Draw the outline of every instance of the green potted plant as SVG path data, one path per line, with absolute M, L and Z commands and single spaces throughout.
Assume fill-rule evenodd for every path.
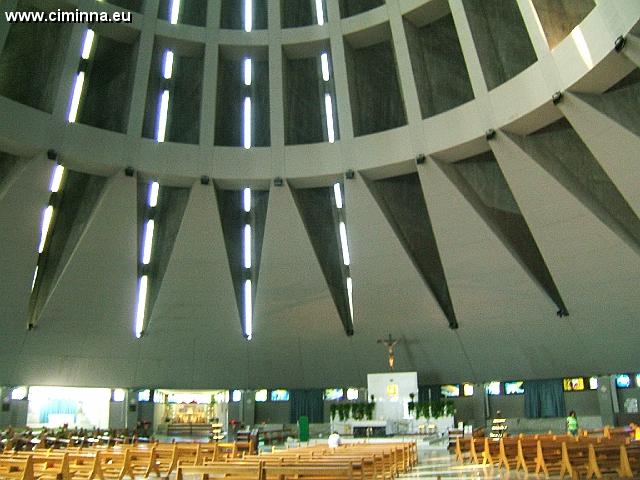
M 352 415 L 353 419 L 359 421 L 363 419 L 364 417 L 364 411 L 363 404 L 361 403 L 354 403 L 351 405 Z
M 373 419 L 373 414 L 375 407 L 375 403 L 372 402 L 364 404 L 365 412 L 364 412 L 368 421 Z

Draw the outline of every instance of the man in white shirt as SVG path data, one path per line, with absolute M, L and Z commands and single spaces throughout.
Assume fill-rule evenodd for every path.
M 336 448 L 341 444 L 341 440 L 340 435 L 336 432 L 338 431 L 334 431 L 328 438 L 328 444 L 329 448 Z

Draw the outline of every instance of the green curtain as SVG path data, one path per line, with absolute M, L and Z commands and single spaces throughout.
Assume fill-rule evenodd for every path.
M 566 410 L 562 380 L 557 379 L 551 380 L 543 380 L 527 381 L 524 383 L 525 397 L 525 416 L 528 418 L 563 417 L 566 415 Z
M 290 423 L 296 423 L 301 416 L 307 416 L 309 419 L 309 423 L 323 423 L 323 412 L 324 402 L 322 389 L 310 389 L 306 390 L 294 389 L 290 391 Z

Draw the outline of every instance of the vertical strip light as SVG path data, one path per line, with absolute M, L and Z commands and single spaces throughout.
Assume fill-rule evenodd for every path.
M 253 28 L 253 4 L 252 0 L 244 0 L 244 28 L 246 32 L 251 32 Z
M 140 279 L 138 291 L 138 296 L 136 313 L 135 330 L 135 334 L 136 338 L 141 338 L 143 331 L 144 321 L 146 306 L 148 283 L 148 275 L 143 275 Z
M 47 245 L 46 244 L 52 224 L 54 212 L 54 204 L 57 204 L 56 197 L 61 190 L 65 172 L 65 168 L 61 164 L 56 164 L 52 172 L 49 190 L 51 194 L 48 206 L 43 210 L 41 226 L 40 239 L 38 246 L 38 254 L 41 255 L 44 251 Z M 36 265 L 32 282 L 31 290 L 34 289 L 38 275 L 39 269 L 38 262 Z
M 333 112 L 332 99 L 330 94 L 326 92 L 325 97 L 325 107 L 326 115 L 327 129 L 328 139 L 329 143 L 334 143 L 335 139 L 334 123 L 333 118 Z
M 169 19 L 171 24 L 177 24 L 178 22 L 179 15 L 180 11 L 180 7 L 181 1 L 179 0 L 171 0 L 170 13 L 170 17 Z
M 245 317 L 245 333 L 247 340 L 252 340 L 252 282 L 250 279 L 246 279 L 244 287 Z
M 168 112 L 170 97 L 170 92 L 168 88 L 164 88 L 160 97 L 156 138 L 157 142 L 161 143 L 165 141 L 168 116 Z M 174 55 L 171 50 L 166 50 L 164 56 L 162 72 L 164 80 L 171 80 L 173 73 Z
M 322 0 L 315 0 L 315 4 L 316 14 L 317 24 L 321 26 L 325 24 L 323 6 Z
M 244 293 L 243 297 L 244 305 L 244 333 L 248 341 L 252 339 L 252 279 L 252 252 L 251 217 L 251 188 L 244 188 L 242 198 L 242 208 L 246 215 L 246 221 L 244 227 L 243 252 L 244 260 L 243 264 L 245 274 Z
M 244 113 L 243 136 L 243 143 L 245 149 L 251 149 L 251 134 L 252 136 L 251 127 L 251 97 L 245 97 L 244 102 Z
M 250 95 L 246 95 L 244 99 L 243 110 L 243 145 L 245 149 L 249 149 L 251 147 L 252 139 L 252 104 Z M 251 86 L 252 82 L 252 58 L 245 58 L 243 63 L 244 67 L 243 78 L 245 86 Z
M 346 217 L 344 209 L 344 201 L 341 184 L 338 182 L 333 185 L 335 203 L 337 210 L 338 224 L 342 256 L 344 268 L 343 272 L 346 277 L 346 286 L 351 320 L 353 324 L 353 284 L 350 272 L 350 265 L 351 261 L 348 244 L 346 225 Z
M 155 220 L 152 218 L 148 218 L 145 227 L 141 258 L 142 268 L 141 270 L 142 274 L 139 281 L 138 290 L 138 295 L 134 331 L 136 338 L 141 338 L 144 331 L 144 324 L 146 308 L 147 296 L 149 285 L 149 277 L 146 272 L 152 259 L 153 239 L 155 227 Z M 154 181 L 149 184 L 147 200 L 147 205 L 150 210 L 148 217 L 154 217 L 154 209 L 157 207 L 159 194 L 159 183 Z
M 74 81 L 70 106 L 68 114 L 68 123 L 75 123 L 77 118 L 78 111 L 85 80 L 85 65 L 81 63 L 78 72 Z M 86 29 L 81 51 L 81 60 L 89 60 L 90 58 L 95 36 L 95 32 L 91 29 Z
M 320 56 L 322 77 L 325 89 L 324 99 L 326 118 L 327 137 L 330 144 L 335 142 L 335 132 L 333 112 L 333 103 L 331 94 L 329 92 L 329 83 L 330 77 L 329 58 L 327 52 L 322 52 Z

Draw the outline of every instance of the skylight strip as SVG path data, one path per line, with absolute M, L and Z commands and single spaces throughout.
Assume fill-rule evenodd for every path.
M 166 128 L 168 111 L 168 107 L 170 94 L 168 90 L 164 90 L 161 96 L 158 125 L 157 134 L 157 142 L 161 143 L 165 141 Z
M 247 96 L 244 100 L 244 117 L 243 134 L 243 138 L 244 148 L 248 150 L 251 146 L 252 136 L 251 127 L 251 98 Z
M 244 266 L 246 269 L 250 269 L 252 265 L 252 255 L 251 230 L 251 226 L 247 224 L 244 228 Z
M 138 293 L 138 299 L 136 313 L 135 330 L 135 334 L 136 338 L 140 338 L 142 335 L 146 306 L 148 283 L 148 277 L 145 275 L 140 278 Z
M 341 221 L 339 225 L 342 252 L 343 258 L 343 262 L 345 266 L 350 266 L 350 256 L 347 241 L 346 228 L 345 223 Z
M 248 213 L 249 212 L 251 211 L 251 189 L 246 187 L 243 191 L 243 207 L 244 211 Z
M 44 249 L 47 237 L 51 222 L 53 213 L 53 206 L 49 205 L 44 211 L 41 229 L 41 237 L 38 249 L 38 253 L 42 253 Z
M 85 73 L 81 71 L 82 72 L 78 72 L 74 85 L 71 104 L 68 117 L 68 122 L 73 124 L 76 120 L 81 96 L 85 77 Z
M 245 58 L 244 61 L 244 84 L 249 87 L 252 83 L 252 59 L 250 58 Z
M 348 300 L 349 303 L 350 315 L 353 323 L 353 308 L 352 291 L 353 287 L 352 285 L 352 281 L 351 277 L 347 277 L 346 282 L 347 286 Z
M 321 55 L 321 63 L 322 77 L 325 82 L 329 80 L 330 78 L 329 66 L 328 59 L 328 54 L 324 51 Z
M 252 0 L 245 0 L 244 5 L 244 28 L 246 32 L 251 32 L 253 28 L 253 4 Z
M 166 79 L 171 79 L 173 70 L 174 56 L 173 52 L 170 50 L 166 50 L 165 52 L 163 66 L 163 77 Z
M 95 35 L 94 31 L 91 29 L 87 29 L 84 39 L 83 44 L 82 50 L 81 57 L 86 60 L 90 58 L 93 43 Z
M 334 143 L 335 139 L 334 125 L 333 114 L 332 99 L 328 92 L 325 96 L 325 104 L 326 116 L 328 139 L 329 143 Z
M 55 193 L 59 191 L 65 169 L 62 165 L 57 164 L 54 170 L 50 186 L 50 192 Z
M 252 335 L 252 284 L 251 280 L 247 279 L 244 286 L 244 306 L 245 334 L 247 339 L 251 341 Z
M 146 265 L 150 264 L 152 250 L 154 231 L 155 224 L 154 220 L 148 220 L 146 225 L 145 232 L 143 251 L 143 264 Z
M 342 196 L 341 187 L 340 183 L 335 183 L 333 189 L 334 187 L 334 194 L 336 205 L 338 209 L 342 209 L 343 207 L 343 201 Z
M 157 182 L 152 182 L 149 189 L 149 198 L 148 203 L 149 207 L 154 208 L 157 206 L 159 190 L 159 183 Z
M 325 21 L 324 18 L 324 14 L 322 0 L 315 0 L 315 6 L 316 12 L 317 24 L 321 26 L 324 25 Z
M 170 23 L 173 24 L 177 24 L 178 22 L 179 15 L 180 11 L 180 6 L 181 0 L 171 0 L 170 15 Z

